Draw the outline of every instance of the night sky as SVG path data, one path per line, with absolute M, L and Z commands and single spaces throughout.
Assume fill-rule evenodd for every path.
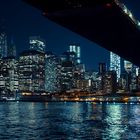
M 5 19 L 6 32 L 10 38 L 11 35 L 14 39 L 15 45 L 16 43 L 18 53 L 29 48 L 29 36 L 34 36 L 38 35 L 45 39 L 47 43 L 46 49 L 47 51 L 51 51 L 57 54 L 61 54 L 62 53 L 68 49 L 69 44 L 73 43 L 77 43 L 80 44 L 82 53 L 82 62 L 86 64 L 87 69 L 92 69 L 97 70 L 99 61 L 100 62 L 109 62 L 109 52 L 102 48 L 96 44 L 87 40 L 87 39 L 83 38 L 76 34 L 52 22 L 47 19 L 47 18 L 43 17 L 39 10 L 36 9 L 25 3 L 20 0 L 1 0 L 0 9 L 0 19 Z M 122 0 L 132 12 L 136 18 L 140 20 L 140 0 Z

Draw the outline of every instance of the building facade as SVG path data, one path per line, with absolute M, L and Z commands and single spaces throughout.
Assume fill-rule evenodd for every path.
M 18 65 L 18 61 L 14 58 L 16 57 L 6 57 L 0 60 L 0 88 L 3 93 L 11 95 L 9 94 L 15 94 L 18 90 L 18 71 L 17 67 Z
M 60 78 L 61 76 L 60 82 L 62 92 L 63 91 L 70 90 L 74 88 L 75 88 L 75 84 L 74 82 L 75 78 L 74 77 L 75 67 L 77 63 L 76 61 L 76 57 L 75 52 L 71 52 L 67 51 L 68 52 L 64 52 L 60 57 L 61 63 L 61 74 Z
M 7 37 L 6 33 L 2 30 L 0 30 L 0 54 L 1 58 L 6 57 L 7 57 Z
M 98 84 L 99 90 L 103 90 L 104 86 L 104 77 L 107 70 L 107 68 L 106 63 L 99 63 L 99 67 L 98 65 L 99 69 L 99 73 L 98 71 L 99 77 L 100 80 L 98 80 Z
M 121 60 L 120 56 L 119 56 L 116 54 L 112 52 L 110 52 L 110 71 L 116 71 L 117 77 L 117 82 L 119 80 L 121 72 Z
M 116 82 L 117 76 L 116 71 L 107 71 L 104 76 L 104 80 L 103 78 L 104 82 L 103 88 L 104 86 L 103 90 L 105 94 L 109 94 L 116 93 L 117 89 L 117 80 Z
M 30 51 L 25 51 L 20 54 L 19 61 L 18 69 L 19 73 L 19 90 L 21 93 L 22 94 L 31 94 L 35 95 L 37 94 L 41 94 L 45 92 L 45 54 L 34 50 L 28 50 Z
M 69 47 L 69 52 L 74 52 L 76 55 L 76 62 L 80 64 L 81 62 L 81 50 L 80 46 L 75 44 L 71 44 Z
M 16 57 L 16 45 L 15 45 L 13 40 L 10 41 L 12 42 L 8 45 L 7 54 L 8 57 Z
M 46 54 L 45 63 L 45 88 L 46 92 L 53 93 L 59 92 L 61 90 L 60 87 L 60 77 L 61 71 L 60 58 L 55 55 L 52 53 L 48 53 Z
M 99 63 L 99 75 L 103 75 L 107 70 L 107 68 L 106 63 Z

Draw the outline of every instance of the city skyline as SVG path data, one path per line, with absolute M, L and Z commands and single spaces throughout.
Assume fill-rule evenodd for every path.
M 25 89 L 30 92 L 37 91 L 39 92 L 44 89 L 44 91 L 50 87 L 50 92 L 55 87 L 61 87 L 59 91 L 65 91 L 73 89 L 79 89 L 83 90 L 92 91 L 92 88 L 98 89 L 97 91 L 113 93 L 117 92 L 117 90 L 122 89 L 122 84 L 125 91 L 137 89 L 139 83 L 137 81 L 136 68 L 133 64 L 132 73 L 124 72 L 124 65 L 123 63 L 124 59 L 119 56 L 115 53 L 106 50 L 98 45 L 83 38 L 53 23 L 42 16 L 40 12 L 21 1 L 18 1 L 17 5 L 12 5 L 12 7 L 21 5 L 27 7 L 20 10 L 18 14 L 16 8 L 13 12 L 15 17 L 14 19 L 12 15 L 9 20 L 5 17 L 0 19 L 3 21 L 0 27 L 2 28 L 0 38 L 1 36 L 1 54 L 2 58 L 1 60 L 2 66 L 1 70 L 3 72 L 8 69 L 5 65 L 12 62 L 14 58 L 4 58 L 7 56 L 6 54 L 15 56 L 17 47 L 17 58 L 14 63 L 19 63 L 15 69 L 14 68 L 16 74 L 16 69 L 18 70 L 19 81 L 19 91 L 26 91 Z M 2 80 L 5 86 L 5 76 L 6 75 L 2 74 L 3 79 Z M 124 80 L 129 86 L 128 87 L 120 80 Z M 14 22 L 9 22 L 11 17 Z M 16 28 L 12 28 L 18 24 L 19 26 Z M 27 12 L 29 13 L 28 17 L 26 17 Z M 36 74 L 33 72 L 36 68 Z M 10 79 L 10 77 L 6 77 L 6 79 Z M 26 86 L 28 82 L 30 86 Z M 49 29 L 45 26 L 48 25 Z M 16 19 L 17 23 L 14 23 Z M 122 76 L 123 73 L 126 76 Z M 124 8 L 123 10 L 128 10 Z M 97 71 L 100 69 L 102 71 Z M 140 73 L 137 71 L 138 75 Z M 26 12 L 24 11 L 26 8 Z M 10 42 L 10 38 L 12 38 Z M 92 79 L 96 79 L 95 81 Z M 49 30 L 50 32 L 46 31 Z M 107 86 L 109 89 L 108 91 Z M 59 73 L 56 72 L 59 71 Z
M 14 92 L 18 92 L 22 95 L 32 95 L 45 94 L 49 92 L 53 93 L 69 91 L 76 91 L 74 90 L 89 92 L 99 92 L 103 94 L 112 94 L 118 92 L 127 92 L 135 90 L 139 90 L 139 80 L 140 72 L 138 67 L 128 61 L 124 60 L 122 62 L 119 56 L 111 52 L 110 53 L 110 68 L 107 68 L 106 63 L 102 63 L 98 62 L 98 72 L 91 69 L 89 70 L 86 68 L 84 62 L 83 64 L 80 57 L 81 55 L 81 50 L 80 45 L 76 44 L 70 44 L 66 50 L 59 55 L 52 52 L 45 52 L 45 40 L 37 36 L 31 36 L 29 42 L 29 48 L 23 51 L 16 58 L 15 53 L 16 51 L 14 46 L 13 49 L 8 49 L 6 53 L 10 56 L 4 57 L 5 52 L 4 51 L 1 58 L 0 61 L 1 65 L 0 72 L 0 84 L 1 92 L 4 96 L 7 91 L 9 95 Z M 121 71 L 121 63 L 124 63 L 124 70 L 126 71 Z

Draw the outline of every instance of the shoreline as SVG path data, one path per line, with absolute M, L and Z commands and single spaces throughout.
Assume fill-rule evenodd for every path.
M 87 95 L 69 95 L 64 94 L 62 95 L 31 95 L 25 95 L 18 97 L 5 97 L 0 99 L 0 102 L 90 102 L 102 104 L 105 103 L 111 103 L 115 104 L 115 103 L 134 104 L 140 104 L 140 94 L 120 94 L 104 95 L 91 95 L 93 94 Z
M 0 102 L 6 102 L 4 103 L 13 102 L 19 102 L 17 103 L 22 102 L 36 102 L 40 103 L 38 102 L 42 103 L 45 102 L 43 103 L 47 102 L 51 103 L 55 102 L 54 103 L 58 102 L 62 102 L 66 103 L 66 102 L 81 103 L 90 103 L 105 104 L 110 104 L 110 103 L 114 104 L 118 103 L 125 104 L 140 104 L 140 101 L 130 101 L 126 102 L 122 101 L 81 101 L 67 100 L 4 100 L 6 101 L 2 100 L 4 101 L 0 100 Z

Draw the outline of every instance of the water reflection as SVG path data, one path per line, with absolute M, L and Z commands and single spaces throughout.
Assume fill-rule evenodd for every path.
M 119 105 L 108 105 L 106 108 L 106 115 L 104 119 L 105 123 L 106 123 L 106 127 L 103 134 L 103 139 L 112 139 L 119 140 L 121 139 L 123 134 L 125 134 L 125 133 L 127 129 L 127 125 L 123 123 L 124 121 L 122 117 L 122 109 L 121 105 L 117 104 Z
M 68 102 L 66 103 L 60 102 L 55 103 L 0 103 L 0 121 L 1 119 L 0 128 L 0 139 L 32 139 L 36 140 L 41 139 L 41 140 L 50 139 L 69 139 L 67 140 L 76 139 L 80 140 L 83 139 L 100 139 L 107 140 L 112 139 L 110 140 L 131 139 L 139 139 L 140 135 L 140 109 L 139 105 L 114 104 L 105 104 L 83 103 L 72 103 Z

